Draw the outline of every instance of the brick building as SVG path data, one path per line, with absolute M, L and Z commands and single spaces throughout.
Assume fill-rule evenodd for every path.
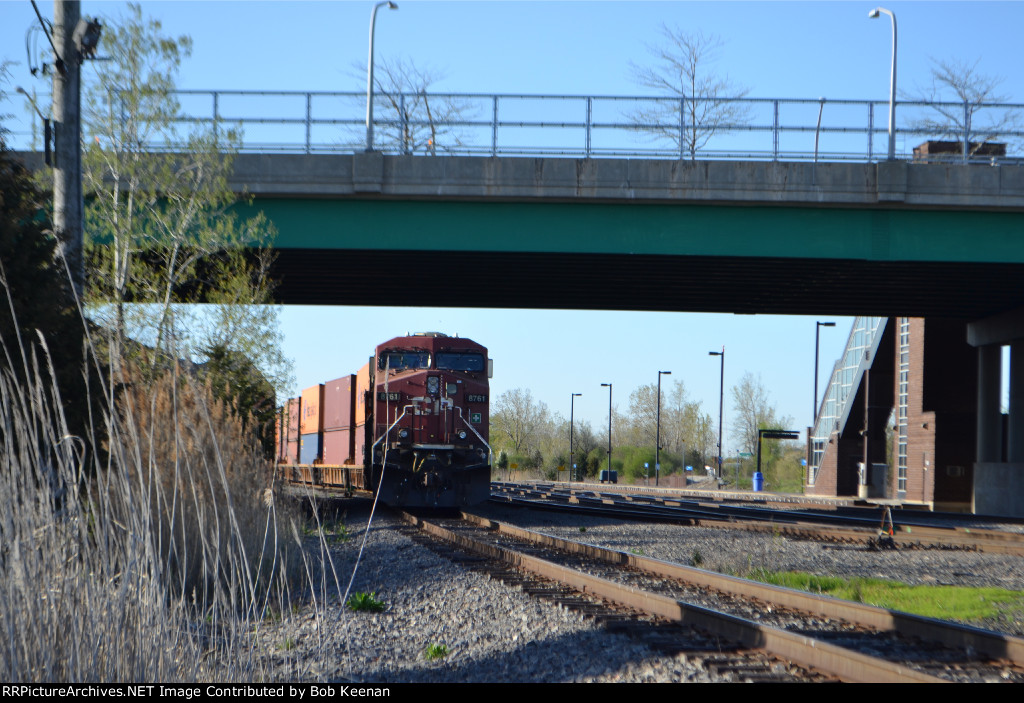
M 966 322 L 937 319 L 857 317 L 843 357 L 837 363 L 808 441 L 808 469 L 805 489 L 808 494 L 886 498 L 943 510 L 971 510 L 977 419 L 977 351 L 967 344 Z

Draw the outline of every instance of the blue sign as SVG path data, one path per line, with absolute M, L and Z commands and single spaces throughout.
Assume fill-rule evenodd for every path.
M 686 471 L 693 471 L 693 469 L 692 465 L 687 465 L 685 468 Z

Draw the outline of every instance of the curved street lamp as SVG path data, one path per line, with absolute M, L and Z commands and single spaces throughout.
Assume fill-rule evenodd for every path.
M 890 88 L 889 115 L 888 138 L 889 136 L 888 160 L 895 160 L 895 110 L 896 88 L 897 42 L 897 25 L 895 16 L 893 12 L 881 7 L 877 7 L 870 11 L 868 17 L 874 19 L 884 13 L 891 18 L 892 32 L 892 54 Z
M 398 5 L 392 1 L 378 2 L 373 8 L 371 15 L 369 33 L 368 76 L 367 85 L 366 141 L 366 152 L 373 152 L 373 87 L 374 65 L 374 38 L 376 15 L 379 8 L 386 6 L 392 10 L 398 10 Z

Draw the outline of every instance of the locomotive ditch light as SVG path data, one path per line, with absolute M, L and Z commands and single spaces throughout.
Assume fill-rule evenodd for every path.
M 466 439 L 467 435 L 467 434 L 465 430 L 461 430 L 458 434 L 459 439 L 463 439 L 462 440 Z
M 404 439 L 408 438 L 409 434 L 409 433 L 408 429 L 403 428 L 398 431 L 399 438 Z

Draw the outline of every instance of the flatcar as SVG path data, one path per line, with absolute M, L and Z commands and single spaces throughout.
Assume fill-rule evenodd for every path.
M 457 507 L 481 503 L 489 497 L 491 450 L 489 443 L 489 380 L 494 369 L 485 347 L 471 340 L 433 332 L 394 338 L 377 346 L 368 363 L 356 373 L 307 389 L 279 410 L 277 459 L 281 475 L 289 482 L 346 490 L 359 489 L 376 491 L 383 502 L 402 507 Z

